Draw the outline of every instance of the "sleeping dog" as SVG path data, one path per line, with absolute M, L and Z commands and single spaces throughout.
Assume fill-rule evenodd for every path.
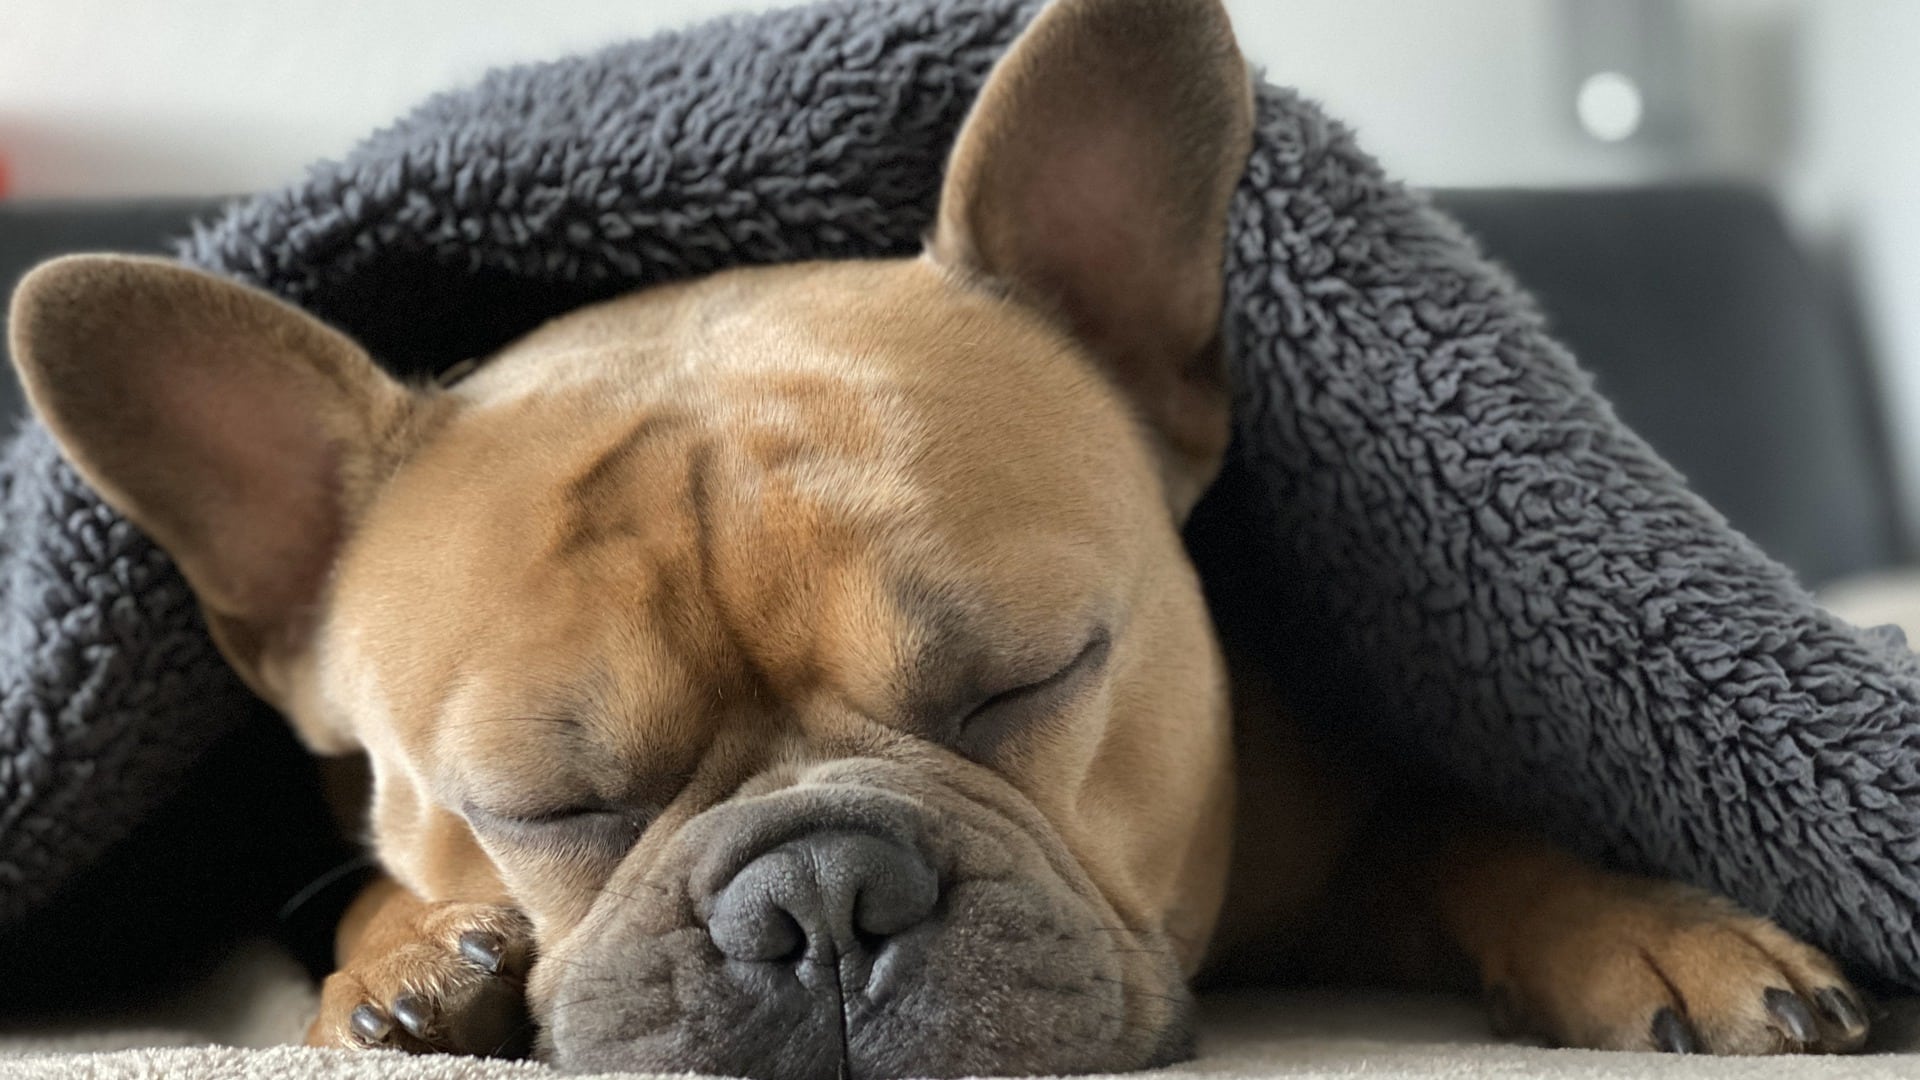
M 704 1071 L 783 1080 L 1115 1071 L 1172 1062 L 1191 1051 L 1195 979 L 1353 980 L 1482 987 L 1501 1029 L 1580 1047 L 1750 1053 L 1852 1050 L 1867 1034 L 1862 1003 L 1830 960 L 1768 922 L 1696 889 L 1611 874 L 1405 785 L 1294 723 L 1218 643 L 1179 529 L 1222 459 L 1230 402 L 1218 333 L 1227 206 L 1250 147 L 1251 81 L 1218 0 L 1057 0 L 996 67 L 953 148 L 934 227 L 919 258 L 741 269 L 647 290 L 555 319 L 452 382 L 403 386 L 342 335 L 268 295 L 161 261 L 95 255 L 55 261 L 28 277 L 13 300 L 13 350 L 33 405 L 85 479 L 178 561 L 226 658 L 321 753 L 366 761 L 365 830 L 385 872 L 348 910 L 309 1040 L 318 1045 L 492 1054 L 524 1043 L 566 1068 Z

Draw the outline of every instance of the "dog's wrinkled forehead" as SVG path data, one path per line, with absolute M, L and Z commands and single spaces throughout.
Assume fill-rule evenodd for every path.
M 413 658 L 407 684 L 421 686 L 419 658 L 432 657 L 443 702 L 537 672 L 550 684 L 525 693 L 647 697 L 592 706 L 681 715 L 713 694 L 769 694 L 790 704 L 819 695 L 869 715 L 887 715 L 1074 644 L 1101 615 L 1100 589 L 1126 551 L 1126 522 L 1157 505 L 1147 453 L 1111 391 L 1042 322 L 955 288 L 924 263 L 819 268 L 803 274 L 747 271 L 594 309 L 536 332 L 451 389 L 462 405 L 392 482 L 345 561 L 336 609 L 343 621 L 365 627 L 369 600 L 416 592 L 434 618 L 383 620 L 382 649 Z M 510 706 L 525 711 L 565 707 L 536 700 Z M 620 676 L 645 657 L 643 681 Z

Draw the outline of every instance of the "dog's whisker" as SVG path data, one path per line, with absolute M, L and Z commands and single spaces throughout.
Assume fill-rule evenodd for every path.
M 556 1013 L 562 1010 L 582 1007 L 606 1001 L 618 997 L 620 991 L 616 990 L 602 993 L 592 994 L 555 1003 L 549 1008 L 549 1013 Z
M 543 954 L 536 959 L 536 963 L 543 964 L 555 964 L 565 967 L 583 970 L 590 970 L 583 961 L 575 958 Z
M 536 1029 L 536 1023 L 531 1019 L 527 1019 L 516 1026 L 514 1030 L 493 1047 L 485 1056 L 490 1057 L 498 1057 L 504 1049 L 518 1040 L 524 1035 Z
M 1093 976 L 1092 981 L 1102 983 L 1117 985 L 1127 994 L 1159 1000 L 1184 1007 L 1192 1003 L 1191 996 L 1169 994 L 1143 987 L 1123 979 L 1099 976 Z
M 601 896 L 609 896 L 632 903 L 641 903 L 645 902 L 644 898 L 622 890 L 606 886 L 597 890 L 596 899 Z M 674 891 L 664 887 L 644 882 L 633 883 L 651 891 L 657 896 L 664 897 L 670 897 L 674 895 Z
M 508 715 L 510 716 L 489 716 L 464 718 L 451 722 L 447 726 L 454 729 L 502 724 L 545 725 L 566 730 L 578 730 L 580 721 L 565 717 L 531 716 Z

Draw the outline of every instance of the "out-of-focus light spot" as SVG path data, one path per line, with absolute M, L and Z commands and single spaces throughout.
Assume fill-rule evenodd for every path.
M 1580 86 L 1576 101 L 1577 114 L 1584 129 L 1594 138 L 1607 142 L 1618 142 L 1632 137 L 1639 129 L 1644 117 L 1644 101 L 1640 90 L 1633 80 L 1619 72 L 1605 71 L 1590 76 Z

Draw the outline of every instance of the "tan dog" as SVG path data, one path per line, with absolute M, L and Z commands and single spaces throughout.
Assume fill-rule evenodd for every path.
M 388 873 L 349 913 L 312 1042 L 490 1053 L 513 1042 L 522 990 L 544 1054 L 568 1067 L 698 1070 L 784 1078 L 1079 1072 L 1164 1064 L 1191 1048 L 1191 982 L 1214 956 L 1223 975 L 1280 979 L 1480 980 L 1504 1025 L 1568 1045 L 1745 1053 L 1854 1049 L 1866 1034 L 1861 1004 L 1830 961 L 1762 919 L 1683 887 L 1615 876 L 1431 805 L 1373 797 L 1384 785 L 1294 728 L 1242 677 L 1231 724 L 1227 672 L 1178 529 L 1223 453 L 1228 403 L 1217 336 L 1226 209 L 1251 138 L 1249 78 L 1216 0 L 1058 0 L 1001 62 L 959 138 L 928 251 L 916 259 L 736 270 L 590 307 L 535 331 L 450 388 L 401 386 L 343 336 L 269 296 L 159 261 L 81 256 L 36 270 L 14 299 L 13 346 L 34 405 L 91 484 L 177 558 L 228 658 L 322 752 L 371 761 L 370 837 Z

